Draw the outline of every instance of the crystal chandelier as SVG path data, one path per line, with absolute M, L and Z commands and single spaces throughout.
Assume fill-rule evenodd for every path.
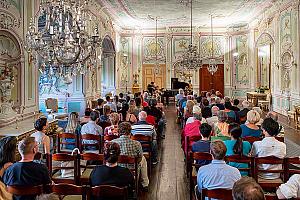
M 192 21 L 192 0 L 190 1 L 191 7 L 190 5 L 191 11 L 191 22 L 190 33 L 191 31 L 190 38 L 190 44 L 187 49 L 187 50 L 182 56 L 181 65 L 180 67 L 184 70 L 192 71 L 196 71 L 197 69 L 202 67 L 202 60 L 200 56 L 197 51 L 197 48 L 199 48 L 195 45 L 193 45 L 193 34 L 192 30 L 193 26 Z M 187 2 L 186 4 L 188 4 Z
M 88 4 L 88 0 L 41 0 L 39 11 L 35 20 L 31 19 L 28 32 L 27 32 L 25 41 L 27 50 L 32 53 L 41 73 L 49 75 L 56 75 L 65 79 L 74 76 L 78 73 L 84 74 L 89 69 L 95 69 L 96 65 L 96 48 L 100 46 L 102 41 L 100 38 L 97 26 L 93 27 L 92 31 L 88 31 L 88 21 L 91 20 L 92 15 L 87 8 Z M 35 26 L 40 19 L 45 19 L 45 25 L 42 27 Z
M 209 72 L 210 72 L 213 76 L 215 72 L 216 73 L 218 69 L 217 61 L 215 57 L 214 56 L 214 48 L 213 33 L 212 15 L 211 13 L 211 33 L 212 47 L 211 49 L 212 53 L 211 51 L 212 54 L 210 59 L 209 57 L 208 66 L 207 68 Z

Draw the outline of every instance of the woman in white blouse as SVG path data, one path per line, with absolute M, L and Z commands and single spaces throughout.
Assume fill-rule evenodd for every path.
M 50 154 L 50 137 L 45 134 L 47 129 L 48 124 L 47 119 L 48 118 L 41 118 L 37 119 L 34 125 L 34 126 L 37 131 L 31 135 L 32 138 L 33 136 L 38 144 L 38 152 L 44 154 Z

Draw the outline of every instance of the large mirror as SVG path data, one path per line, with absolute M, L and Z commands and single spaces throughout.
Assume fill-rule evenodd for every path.
M 262 33 L 264 34 L 261 34 L 256 43 L 257 51 L 257 84 L 258 88 L 266 89 L 266 90 L 270 89 L 271 85 L 271 75 L 272 55 L 273 45 L 274 41 L 270 35 L 266 33 Z

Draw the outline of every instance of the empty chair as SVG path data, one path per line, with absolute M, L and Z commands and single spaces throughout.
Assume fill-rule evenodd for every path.
M 73 146 L 78 147 L 78 140 L 77 135 L 76 135 L 72 133 L 59 133 L 58 132 L 56 141 L 57 145 L 56 150 L 57 153 L 61 153 L 65 152 L 68 153 L 72 152 L 73 149 L 67 149 L 68 145 L 72 145 Z M 68 141 L 68 139 L 72 140 L 72 142 Z

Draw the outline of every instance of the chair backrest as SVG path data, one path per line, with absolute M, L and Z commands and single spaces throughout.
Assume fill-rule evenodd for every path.
M 131 165 L 134 167 L 130 168 L 129 168 L 133 175 L 134 175 L 135 179 L 135 186 L 137 192 L 138 190 L 138 185 L 139 183 L 138 176 L 139 178 L 138 173 L 138 166 L 137 159 L 134 157 L 132 157 L 124 155 L 120 155 L 118 159 L 118 163 L 120 164 Z
M 101 162 L 99 163 L 103 164 L 104 162 L 104 156 L 103 154 L 89 153 L 84 153 L 80 155 L 81 160 L 90 161 L 98 161 L 97 163 Z M 80 164 L 80 167 L 90 168 L 91 169 L 95 167 L 95 165 L 84 165 L 84 166 Z
M 261 138 L 251 136 L 247 136 L 243 138 L 244 141 L 248 141 L 251 145 L 255 142 L 257 141 L 261 141 L 263 139 Z
M 275 139 L 277 139 L 279 141 L 284 143 L 284 137 L 276 136 Z
M 92 147 L 96 147 L 99 151 L 100 154 L 101 152 L 101 137 L 100 135 L 90 134 L 82 134 L 80 135 L 80 139 L 81 143 L 80 146 L 81 151 L 84 151 L 85 147 L 92 146 Z M 85 143 L 84 144 L 82 140 L 86 140 L 95 141 L 96 143 L 91 144 Z
M 198 168 L 202 166 L 203 165 L 198 164 L 195 162 L 193 161 L 198 160 L 211 161 L 213 159 L 211 154 L 210 153 L 200 152 L 190 152 L 189 155 L 188 167 L 189 166 L 187 169 L 188 169 L 189 177 L 192 178 L 192 169 L 193 167 Z
M 103 130 L 107 127 L 111 125 L 111 123 L 109 122 L 102 121 L 97 123 L 99 124 L 97 125 L 101 126 L 101 127 Z
M 248 164 L 248 167 L 246 168 L 238 168 L 238 170 L 244 172 L 248 172 L 248 176 L 252 176 L 253 175 L 254 159 L 253 157 L 244 156 L 236 155 L 232 155 L 230 156 L 226 156 L 225 159 L 227 162 L 231 162 L 242 163 Z
M 62 149 L 63 144 L 64 145 L 75 145 L 73 146 L 78 147 L 78 139 L 76 134 L 70 133 L 57 133 L 57 137 L 56 141 L 57 145 L 56 149 L 57 153 L 65 152 L 67 152 Z M 74 142 L 69 142 L 65 139 L 74 139 Z
M 210 199 L 218 199 L 227 200 L 231 200 L 233 199 L 232 194 L 232 190 L 230 189 L 212 189 L 210 190 L 206 189 L 202 189 L 201 192 L 202 199 L 206 199 L 204 198 L 207 197 Z
M 101 186 L 96 186 L 91 188 L 89 193 L 88 195 L 88 199 L 91 199 L 91 197 L 97 197 L 103 199 L 120 199 L 127 200 L 128 198 L 128 194 L 127 187 L 119 187 L 107 185 L 99 185 Z
M 18 196 L 25 196 L 29 195 L 36 196 L 42 194 L 43 194 L 44 189 L 43 191 L 44 186 L 43 185 L 40 185 L 36 186 L 7 186 L 7 191 L 12 194 Z
M 292 158 L 285 158 L 285 183 L 289 179 L 291 175 L 296 174 L 300 174 L 300 168 L 299 170 L 300 162 L 300 157 L 294 157 Z M 293 165 L 297 165 L 298 168 L 292 167 L 290 166 Z
M 268 200 L 278 200 L 278 198 L 276 194 L 265 194 L 265 199 Z
M 131 138 L 133 140 L 139 141 L 141 144 L 144 151 L 146 150 L 147 152 L 151 151 L 152 141 L 152 137 L 150 136 L 148 136 L 140 134 L 134 134 L 136 135 L 132 135 Z
M 54 98 L 47 98 L 45 101 L 46 108 L 48 109 L 52 109 L 53 112 L 58 112 L 58 100 Z
M 73 184 L 61 183 L 57 184 L 56 184 L 49 186 L 51 187 L 51 191 L 55 194 L 64 196 L 73 195 L 81 195 L 82 197 L 82 199 L 86 199 L 87 191 L 87 189 L 86 188 L 82 186 L 78 186 Z
M 184 153 L 187 155 L 188 158 L 188 153 L 191 149 L 190 142 L 196 142 L 202 139 L 202 136 L 200 135 L 196 135 L 198 136 L 185 136 L 184 140 L 185 139 Z
M 254 160 L 254 176 L 253 176 L 256 181 L 258 181 L 258 175 L 260 172 L 263 173 L 277 173 L 284 174 L 284 159 L 279 158 L 274 156 L 269 156 L 267 157 L 255 157 Z M 263 164 L 278 165 L 282 165 L 282 169 L 261 169 L 260 170 L 259 165 L 262 165 Z
M 47 168 L 50 168 L 51 174 L 53 174 L 54 171 L 58 170 L 62 171 L 63 170 L 72 170 L 72 178 L 64 178 L 60 176 L 59 177 L 53 176 L 52 176 L 52 180 L 56 183 L 62 183 L 77 184 L 79 180 L 79 162 L 78 156 L 77 154 L 73 155 L 65 153 L 56 153 L 58 154 L 53 154 L 51 157 L 52 165 Z M 53 166 L 53 161 L 60 162 L 61 162 L 61 165 L 59 166 Z
M 107 135 L 105 136 L 104 137 L 104 141 L 111 141 L 120 137 L 116 135 Z

